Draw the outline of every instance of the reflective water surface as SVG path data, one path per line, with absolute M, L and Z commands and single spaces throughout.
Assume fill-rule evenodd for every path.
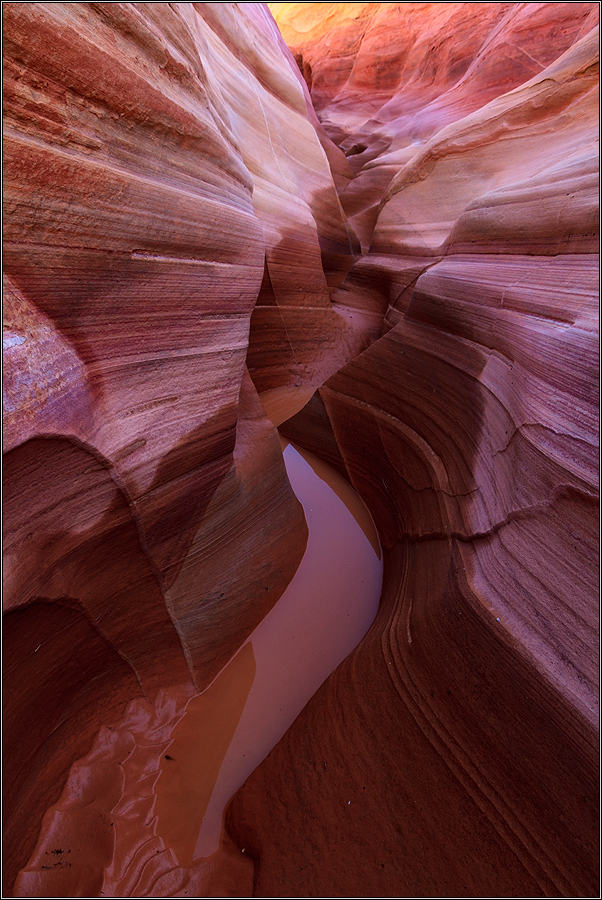
M 191 817 L 200 823 L 193 858 L 205 857 L 217 851 L 224 809 L 229 799 L 280 739 L 318 687 L 359 642 L 376 616 L 382 584 L 382 564 L 377 536 L 368 512 L 349 484 L 325 464 L 288 444 L 283 452 L 291 484 L 304 508 L 310 534 L 305 555 L 286 592 L 249 638 L 244 647 L 204 693 L 190 701 L 187 712 L 174 731 L 174 742 L 162 764 L 163 773 L 157 785 L 160 833 L 171 842 L 181 864 L 189 863 L 192 847 L 183 834 L 178 838 L 176 821 Z M 169 828 L 167 808 L 174 808 L 174 787 L 181 797 L 173 831 Z M 162 804 L 161 797 L 170 794 L 168 803 Z

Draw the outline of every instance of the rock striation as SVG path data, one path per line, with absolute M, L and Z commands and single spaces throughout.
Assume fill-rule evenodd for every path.
M 4 423 L 5 895 L 13 896 L 140 896 L 432 896 L 592 896 L 598 882 L 597 682 L 598 6 L 592 3 L 110 4 L 4 3 Z M 189 699 L 207 687 L 283 593 L 304 554 L 308 526 L 286 476 L 277 424 L 282 434 L 330 464 L 352 484 L 371 511 L 385 556 L 380 612 L 363 641 L 327 680 L 231 802 L 218 855 L 190 863 L 163 842 L 161 822 L 178 820 L 156 785 L 162 759 Z M 77 864 L 57 852 L 76 834 L 83 840 Z
M 8 281 L 4 338 L 6 379 L 5 486 L 6 733 L 10 736 L 5 851 L 7 890 L 33 850 L 44 809 L 59 797 L 69 765 L 89 750 L 94 734 L 128 700 L 190 679 L 198 690 L 206 686 L 284 591 L 303 554 L 307 527 L 287 479 L 277 432 L 266 417 L 246 368 L 250 321 L 263 275 L 266 248 L 277 241 L 259 216 L 270 190 L 283 209 L 288 196 L 287 228 L 293 232 L 296 221 L 319 260 L 318 228 L 311 213 L 312 192 L 331 193 L 341 229 L 344 223 L 326 159 L 307 116 L 304 92 L 272 34 L 276 27 L 264 8 L 244 14 L 245 43 L 230 36 L 241 20 L 233 7 L 17 4 L 3 8 L 5 45 L 4 270 Z M 265 156 L 286 122 L 288 146 L 278 169 Z M 326 215 L 315 212 L 326 234 L 330 226 Z
M 592 5 L 476 5 L 270 4 L 307 79 L 323 126 L 347 153 L 357 175 L 340 196 L 366 251 L 341 286 L 350 304 L 378 310 L 383 317 L 382 337 L 326 382 L 303 410 L 280 430 L 341 466 L 372 510 L 387 555 L 380 617 L 357 651 L 341 666 L 234 800 L 228 818 L 230 833 L 257 857 L 257 895 L 354 896 L 360 888 L 368 896 L 586 895 L 595 889 L 597 792 L 597 297 L 597 33 Z M 292 793 L 303 830 L 292 842 L 289 812 L 277 800 Z
M 495 98 L 519 86 L 541 72 L 597 24 L 598 9 L 593 3 L 478 3 L 429 4 L 351 3 L 324 4 L 270 3 L 271 8 L 311 90 L 312 101 L 326 131 L 345 152 L 355 178 L 341 189 L 341 201 L 364 247 L 368 248 L 383 194 L 399 169 L 422 149 L 422 145 L 447 126 L 482 108 Z

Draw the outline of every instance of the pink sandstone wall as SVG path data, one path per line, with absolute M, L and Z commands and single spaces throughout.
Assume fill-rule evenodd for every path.
M 592 896 L 598 889 L 597 689 L 598 5 L 593 3 L 403 4 L 4 4 L 4 99 L 5 895 L 32 856 L 45 812 L 89 770 L 127 706 L 135 741 L 168 739 L 163 710 L 205 688 L 284 592 L 303 556 L 307 533 L 303 512 L 287 480 L 277 429 L 333 466 L 357 489 L 375 520 L 386 559 L 380 614 L 360 645 L 325 683 L 230 804 L 218 862 L 136 884 L 121 856 L 137 826 L 118 848 L 108 822 L 113 796 L 97 767 L 88 788 L 98 792 L 103 828 L 90 832 L 80 869 L 50 869 L 40 857 L 17 896 L 97 896 L 108 871 L 125 896 L 414 896 Z M 112 761 L 128 757 L 128 738 Z

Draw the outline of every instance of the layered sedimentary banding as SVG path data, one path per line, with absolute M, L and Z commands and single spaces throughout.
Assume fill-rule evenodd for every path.
M 189 698 L 207 686 L 283 594 L 305 550 L 308 530 L 286 475 L 277 430 L 327 462 L 360 493 L 375 521 L 384 553 L 384 587 L 379 613 L 366 638 L 320 689 L 230 804 L 222 844 L 211 862 L 178 868 L 166 850 L 146 882 L 126 858 L 109 860 L 105 818 L 88 864 L 99 891 L 110 867 L 111 890 L 211 895 L 312 896 L 588 896 L 597 890 L 597 268 L 597 5 L 589 3 L 493 4 L 270 4 L 291 53 L 263 4 L 14 4 L 5 4 L 5 319 L 6 723 L 9 782 L 5 852 L 6 894 L 34 851 L 44 811 L 70 797 L 72 762 L 105 752 L 125 711 L 143 744 L 170 704 L 176 720 Z M 44 892 L 61 874 L 48 844 L 28 889 Z M 114 772 L 136 782 L 126 739 Z M 141 802 L 152 809 L 162 744 Z M 118 810 L 100 780 L 104 817 Z
M 52 893 L 57 896 L 205 896 L 217 886 L 226 895 L 250 895 L 254 870 L 250 859 L 237 854 L 221 825 L 226 802 L 277 742 L 321 683 L 361 640 L 376 615 L 382 582 L 382 560 L 376 532 L 368 511 L 346 481 L 315 458 L 288 445 L 284 455 L 291 482 L 304 507 L 309 527 L 307 550 L 297 572 L 275 608 L 267 614 L 246 643 L 204 692 L 194 695 L 191 684 L 175 684 L 158 692 L 155 701 L 132 700 L 121 720 L 101 729 L 90 752 L 71 767 L 60 799 L 45 814 L 37 846 L 14 884 L 16 897 Z
M 322 123 L 347 152 L 358 176 L 341 195 L 366 251 L 340 287 L 352 304 L 381 312 L 383 336 L 319 388 L 306 408 L 280 427 L 286 435 L 325 453 L 367 499 L 387 551 L 379 640 L 371 634 L 314 698 L 290 732 L 234 799 L 229 816 L 230 833 L 258 858 L 256 892 L 277 896 L 294 882 L 299 893 L 353 895 L 358 886 L 373 896 L 528 892 L 566 894 L 593 891 L 596 878 L 597 738 L 596 565 L 597 495 L 597 197 L 596 176 L 597 35 L 592 5 L 441 7 L 431 13 L 412 5 L 358 4 L 327 9 L 272 5 L 309 81 Z M 461 70 L 444 69 L 445 54 L 423 53 L 415 42 L 413 67 L 375 98 L 359 76 L 371 77 L 377 39 L 393 44 L 415 18 L 434 44 L 460 45 L 447 30 L 470 13 L 475 17 Z M 260 821 L 255 807 L 278 811 L 277 796 L 292 784 L 302 821 L 319 823 L 293 847 L 281 838 L 287 813 L 272 812 L 273 828 Z M 516 66 L 518 26 L 529 43 L 546 32 L 546 56 Z M 412 109 L 412 90 L 428 80 L 430 60 L 442 67 L 418 108 Z M 484 91 L 481 77 L 495 57 L 498 74 Z
M 282 206 L 289 190 L 293 222 L 298 209 L 319 254 L 318 228 L 310 211 L 311 193 L 322 187 L 336 198 L 326 159 L 306 115 L 306 101 L 298 79 L 271 36 L 274 24 L 263 9 L 244 15 L 246 42 L 228 39 L 228 28 L 240 29 L 234 8 L 158 7 L 16 4 L 3 8 L 5 48 L 4 262 L 10 282 L 4 337 L 8 367 L 5 487 L 9 495 L 5 604 L 24 629 L 44 620 L 54 649 L 15 645 L 9 680 L 46 699 L 46 673 L 39 653 L 86 655 L 85 643 L 57 622 L 68 615 L 78 636 L 90 628 L 101 637 L 96 667 L 81 663 L 91 682 L 123 664 L 128 672 L 116 704 L 184 676 L 203 688 L 278 599 L 302 558 L 306 537 L 303 514 L 286 478 L 277 432 L 267 420 L 245 369 L 250 321 L 271 241 L 253 207 L 254 176 L 265 194 L 272 190 Z M 6 726 L 37 759 L 37 777 L 15 765 L 6 821 L 6 878 L 9 883 L 31 851 L 48 796 L 57 799 L 68 767 L 90 743 L 100 724 L 78 682 L 63 685 L 58 667 L 47 717 L 10 702 Z M 280 167 L 262 163 L 270 143 L 278 147 L 279 116 L 287 125 Z M 276 534 L 282 539 L 277 556 L 264 550 Z M 35 784 L 47 783 L 49 794 L 36 801 Z
M 369 246 L 382 195 L 401 167 L 423 150 L 423 145 L 449 125 L 486 106 L 492 100 L 521 85 L 544 70 L 597 24 L 597 7 L 590 3 L 491 4 L 458 3 L 432 6 L 426 9 L 419 4 L 340 3 L 315 5 L 274 3 L 269 5 L 308 82 L 314 104 L 325 130 L 345 152 L 355 177 L 341 192 L 341 201 L 365 249 Z

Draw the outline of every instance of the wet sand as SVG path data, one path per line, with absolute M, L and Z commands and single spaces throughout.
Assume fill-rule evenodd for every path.
M 358 496 L 335 472 L 309 454 L 301 454 L 289 444 L 283 452 L 291 483 L 305 510 L 309 531 L 307 550 L 293 580 L 273 610 L 263 620 L 237 655 L 204 693 L 190 702 L 184 717 L 174 731 L 174 741 L 161 765 L 163 771 L 157 785 L 158 832 L 177 855 L 181 865 L 212 854 L 218 849 L 224 809 L 229 799 L 279 740 L 318 687 L 359 642 L 376 616 L 382 584 L 382 564 L 373 522 Z M 255 661 L 255 673 L 249 690 L 250 666 L 236 661 L 246 655 L 250 660 L 249 649 Z M 243 672 L 239 684 L 232 680 L 232 666 Z M 317 472 L 333 481 L 335 492 Z M 234 734 L 225 753 L 221 753 L 229 735 Z M 248 690 L 248 697 L 242 709 L 240 697 Z M 211 709 L 202 699 L 211 694 Z M 218 772 L 215 767 L 218 757 L 224 757 Z
M 221 896 L 226 884 L 252 884 L 252 864 L 233 846 L 221 828 L 227 802 L 280 739 L 318 687 L 359 642 L 377 614 L 382 582 L 382 565 L 376 533 L 367 510 L 346 482 L 321 461 L 283 441 L 284 457 L 291 484 L 305 510 L 309 533 L 306 553 L 284 595 L 203 694 L 191 695 L 191 684 L 165 686 L 153 701 L 138 698 L 129 704 L 121 720 L 101 728 L 91 751 L 73 765 L 59 801 L 46 811 L 35 852 L 16 880 L 14 896 Z M 59 851 L 68 862 L 47 862 Z

